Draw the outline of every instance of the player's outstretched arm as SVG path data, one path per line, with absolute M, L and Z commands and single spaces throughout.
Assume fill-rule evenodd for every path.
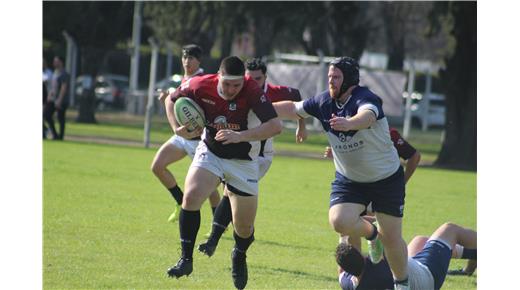
M 413 174 L 419 163 L 421 158 L 419 151 L 416 151 L 406 162 L 404 175 L 405 179 L 405 182 L 406 184 Z
M 225 144 L 244 142 L 260 140 L 264 140 L 274 136 L 281 133 L 282 127 L 280 120 L 277 118 L 273 118 L 257 127 L 246 130 L 240 132 L 227 129 L 218 131 L 214 140 L 221 141 Z
M 280 102 L 273 103 L 273 107 L 274 107 L 279 118 L 282 119 L 297 120 L 302 118 L 296 113 L 296 108 L 293 101 L 282 101 Z

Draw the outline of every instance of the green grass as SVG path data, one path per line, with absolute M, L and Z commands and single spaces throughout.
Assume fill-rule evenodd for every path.
M 44 180 L 43 203 L 43 285 L 45 289 L 233 289 L 230 273 L 230 251 L 233 244 L 232 236 L 229 232 L 225 234 L 216 253 L 211 259 L 195 252 L 195 271 L 190 277 L 174 280 L 166 278 L 165 270 L 179 258 L 179 242 L 178 225 L 165 222 L 171 212 L 173 202 L 169 194 L 158 182 L 148 168 L 156 150 L 117 146 L 45 141 L 43 145 L 43 172 Z M 331 161 L 301 159 L 275 156 L 272 168 L 260 184 L 260 198 L 255 233 L 256 239 L 248 253 L 250 277 L 247 289 L 338 289 L 333 251 L 338 238 L 329 225 L 327 216 L 330 184 L 333 177 L 333 165 Z M 428 235 L 441 224 L 449 220 L 476 229 L 476 173 L 419 168 L 408 185 L 404 225 L 404 237 L 408 242 L 415 234 Z M 476 289 L 476 277 L 448 277 L 443 289 Z M 183 183 L 189 160 L 184 159 L 170 167 L 179 182 Z M 209 229 L 211 214 L 208 206 L 204 204 L 198 243 Z M 463 262 L 458 261 L 451 266 L 461 266 Z

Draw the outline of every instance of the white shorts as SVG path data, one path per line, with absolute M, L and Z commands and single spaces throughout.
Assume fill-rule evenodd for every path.
M 173 135 L 169 140 L 170 143 L 174 146 L 180 149 L 185 151 L 188 156 L 192 159 L 193 159 L 197 147 L 200 141 L 201 140 L 188 140 L 184 138 L 177 135 Z
M 209 150 L 204 142 L 200 142 L 196 150 L 196 152 L 190 167 L 201 167 L 211 172 L 223 180 L 225 180 L 227 185 L 231 186 L 230 190 L 235 193 L 239 194 L 244 193 L 251 195 L 258 195 L 258 177 L 259 172 L 258 159 L 250 160 L 228 159 L 220 158 L 214 154 Z
M 258 179 L 260 180 L 261 179 L 265 176 L 270 167 L 272 163 L 273 155 L 269 154 L 264 154 L 264 156 L 260 156 L 258 157 L 259 175 Z

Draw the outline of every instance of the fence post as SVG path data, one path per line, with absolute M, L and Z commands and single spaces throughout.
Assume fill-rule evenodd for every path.
M 410 64 L 408 80 L 408 95 L 406 99 L 405 112 L 403 130 L 403 136 L 405 139 L 409 137 L 411 121 L 411 113 L 412 95 L 414 90 L 415 74 L 414 60 L 410 60 Z
M 133 25 L 132 38 L 132 50 L 130 74 L 129 93 L 129 101 L 127 105 L 127 112 L 134 114 L 138 112 L 138 97 L 136 93 L 138 84 L 139 64 L 140 51 L 141 31 L 142 22 L 141 15 L 142 1 L 136 1 L 134 5 Z
M 150 143 L 150 135 L 151 119 L 153 108 L 155 98 L 154 93 L 156 78 L 157 62 L 158 58 L 159 48 L 158 44 L 151 36 L 148 40 L 152 48 L 152 52 L 150 70 L 150 77 L 148 91 L 148 96 L 146 109 L 144 129 L 144 144 L 145 148 L 148 148 Z
M 432 74 L 431 69 L 428 69 L 426 73 L 426 81 L 425 92 L 422 101 L 421 100 L 422 106 L 422 131 L 427 131 L 429 123 L 429 118 L 430 96 L 431 92 Z
M 71 107 L 74 106 L 75 86 L 77 71 L 77 46 L 72 36 L 65 31 L 62 32 L 67 44 L 67 49 L 65 66 L 65 70 L 70 74 L 69 85 L 69 103 Z

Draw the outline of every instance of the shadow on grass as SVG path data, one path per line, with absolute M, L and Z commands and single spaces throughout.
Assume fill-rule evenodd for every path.
M 279 274 L 287 274 L 308 279 L 319 281 L 334 282 L 338 280 L 334 277 L 329 276 L 323 275 L 319 275 L 298 270 L 294 270 L 281 268 L 273 268 L 264 266 L 250 265 L 250 268 L 255 269 L 257 269 L 274 275 Z
M 285 244 L 273 241 L 257 239 L 255 239 L 254 243 L 259 245 L 272 246 L 284 248 L 297 249 L 302 250 L 306 250 L 323 251 L 324 249 L 325 248 L 317 247 L 313 247 L 297 245 L 289 244 Z M 223 236 L 221 239 L 225 240 L 234 241 L 234 238 L 232 237 Z

